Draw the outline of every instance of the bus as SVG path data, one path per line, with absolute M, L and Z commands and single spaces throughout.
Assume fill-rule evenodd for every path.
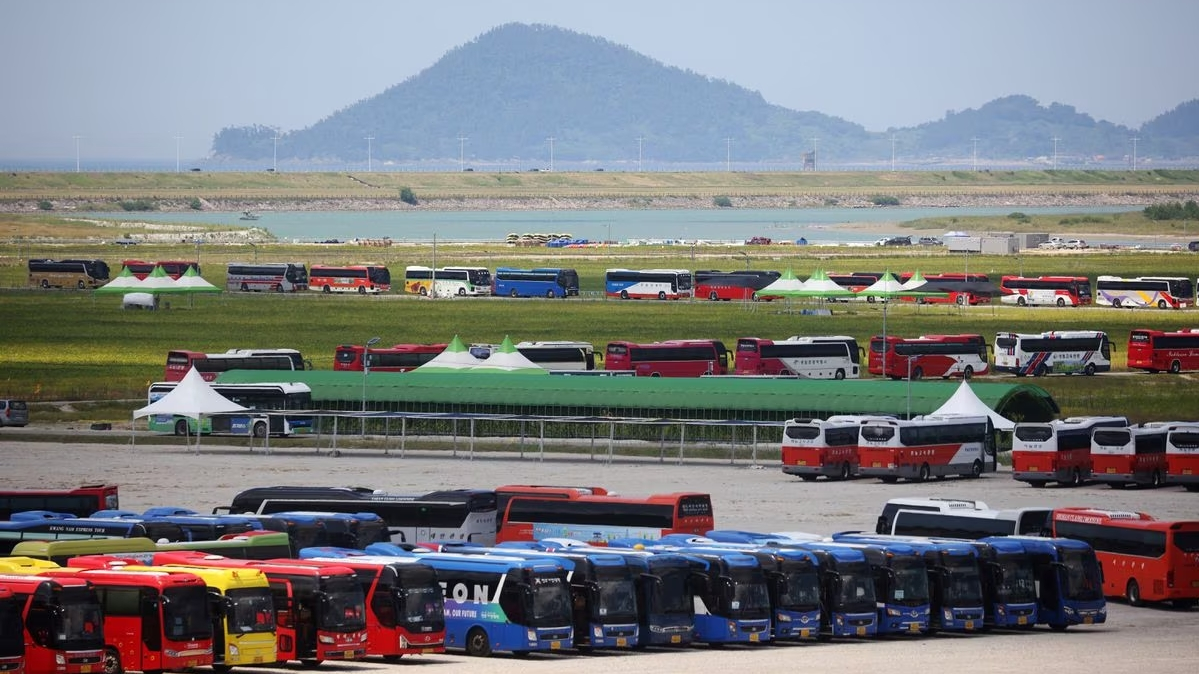
M 256 438 L 275 437 L 289 437 L 296 434 L 310 434 L 313 430 L 313 416 L 302 413 L 313 409 L 311 388 L 305 383 L 286 382 L 251 384 L 211 384 L 212 390 L 230 401 L 248 408 L 246 412 L 206 415 L 201 420 L 173 414 L 157 414 L 148 416 L 148 430 L 161 433 L 172 433 L 178 436 L 189 436 L 199 434 L 226 435 L 249 435 Z M 177 386 L 177 382 L 157 382 L 150 385 L 148 392 L 148 403 L 152 403 L 166 395 Z M 286 414 L 293 410 L 297 414 Z
M 391 285 L 391 276 L 387 267 L 379 265 L 363 265 L 329 266 L 312 264 L 309 270 L 308 290 L 326 293 L 341 292 L 365 294 L 370 293 L 374 294 L 389 292 Z
M 154 555 L 152 565 L 176 567 L 185 570 L 192 567 L 241 569 L 256 569 L 266 576 L 270 587 L 277 634 L 277 662 L 299 661 L 313 667 L 325 660 L 358 660 L 365 657 L 367 640 L 364 597 L 356 575 L 347 567 L 330 565 L 318 567 L 295 565 L 290 559 L 270 560 L 238 560 L 197 552 L 161 552 Z
M 1154 307 L 1161 309 L 1179 309 L 1194 305 L 1195 297 L 1195 286 L 1189 278 L 1179 277 L 1147 277 L 1125 278 L 1108 275 L 1099 275 L 1096 282 L 1097 304 L 1119 308 Z
M 1022 306 L 1055 306 L 1059 307 L 1092 305 L 1091 281 L 1086 277 L 1062 276 L 1051 276 L 1029 277 L 1005 275 L 1001 277 L 999 287 L 1002 293 L 999 299 L 1001 303 Z
M 196 369 L 206 381 L 212 382 L 223 372 L 230 370 L 268 370 L 281 372 L 311 369 L 311 365 L 306 361 L 298 350 L 281 348 L 271 349 L 230 349 L 223 353 L 206 353 L 182 350 L 172 350 L 168 352 L 165 367 L 164 380 L 168 382 L 181 381 L 190 369 Z
M 226 515 L 203 515 L 188 509 L 172 507 L 158 507 L 149 509 L 143 513 L 121 510 L 107 510 L 94 513 L 90 518 L 103 519 L 118 519 L 147 522 L 160 522 L 179 526 L 183 535 L 181 540 L 194 541 L 206 541 L 217 540 L 227 535 L 235 535 L 253 531 L 262 531 L 262 525 L 256 519 L 244 516 Z
M 859 463 L 858 450 L 859 428 L 866 417 L 851 415 L 833 415 L 826 420 L 797 418 L 785 421 L 780 452 L 783 473 L 795 475 L 806 481 L 813 481 L 822 476 L 830 479 L 845 480 L 857 475 Z
M 1194 423 L 1174 425 L 1168 428 L 1166 452 L 1167 470 L 1166 485 L 1181 485 L 1189 492 L 1199 492 L 1199 422 Z
M 872 417 L 859 426 L 858 454 L 859 462 L 858 474 L 864 477 L 877 477 L 887 483 L 894 483 L 901 478 L 917 482 L 926 481 L 932 477 L 942 478 L 949 475 L 957 475 L 968 478 L 979 478 L 984 473 L 996 471 L 996 453 L 993 424 L 988 416 L 946 415 L 926 415 L 907 420 Z
M 1079 486 L 1091 476 L 1092 469 L 1091 448 L 1091 435 L 1096 428 L 1126 428 L 1129 420 L 1121 416 L 1079 416 L 1043 423 L 1017 423 L 1013 430 L 1011 454 L 1013 478 L 1039 488 L 1052 481 L 1065 485 Z
M 498 267 L 493 276 L 492 294 L 501 297 L 529 297 L 562 298 L 579 295 L 579 276 L 574 268 L 545 268 L 521 269 L 506 267 Z
M 370 370 L 381 372 L 406 372 L 417 368 L 431 360 L 446 349 L 447 344 L 397 344 L 391 347 L 369 347 L 370 357 Z M 340 345 L 335 350 L 334 371 L 364 371 L 364 356 L 368 347 L 360 345 Z
M 81 518 L 102 510 L 119 508 L 119 487 L 114 484 L 93 484 L 68 489 L 0 490 L 0 520 L 9 520 L 14 512 L 40 510 L 71 514 Z
M 308 289 L 308 274 L 304 264 L 300 262 L 256 263 L 229 262 L 227 266 L 226 289 L 230 291 L 253 292 L 300 292 Z
M 1169 428 L 1164 426 L 1150 427 L 1096 428 L 1091 435 L 1092 481 L 1107 484 L 1113 488 L 1122 488 L 1130 485 L 1156 487 L 1163 485 L 1167 468 L 1166 443 Z
M 52 578 L 33 575 L 0 574 L 0 588 L 6 589 L 17 601 L 24 627 L 15 633 L 23 636 L 25 671 L 29 673 L 84 674 L 103 671 L 105 663 L 104 619 L 99 599 L 93 585 L 86 580 L 69 577 Z M 7 629 L 0 633 L 0 641 L 10 639 L 12 635 Z
M 1017 535 L 979 539 L 984 542 L 1001 541 L 1016 542 L 1023 546 L 1033 563 L 1037 587 L 1037 621 L 1056 631 L 1063 631 L 1071 626 L 1101 624 L 1106 622 L 1107 610 L 1102 588 L 1102 570 L 1094 549 L 1086 542 L 1068 538 L 1053 538 L 1051 530 L 1044 533 L 1046 537 Z
M 943 273 L 923 276 L 927 284 L 916 289 L 916 291 L 938 293 L 933 295 L 900 295 L 900 301 L 914 302 L 922 304 L 955 304 L 959 306 L 986 304 L 990 304 L 994 295 L 1000 294 L 998 288 L 993 285 L 986 274 L 962 273 Z M 902 282 L 909 279 L 911 275 L 900 275 L 898 280 Z
M 975 374 L 986 375 L 989 367 L 988 346 L 983 337 L 976 334 L 961 334 L 957 335 L 926 335 L 915 338 L 905 338 L 892 335 L 871 337 L 868 369 L 870 374 L 897 379 L 919 380 L 925 377 L 960 377 L 970 380 Z
M 246 515 L 259 521 L 264 531 L 281 532 L 287 535 L 293 551 L 306 547 L 331 546 L 361 549 L 372 543 L 391 541 L 387 523 L 377 514 L 368 512 L 284 511 L 265 515 Z M 273 557 L 289 556 L 277 554 Z
M 85 518 L 68 518 L 58 514 L 39 511 L 31 511 L 14 515 L 23 518 L 0 522 L 0 555 L 8 554 L 21 541 L 44 541 L 115 537 L 122 538 L 145 538 L 178 541 L 185 538 L 182 528 L 176 524 L 132 520 Z
M 514 345 L 515 349 L 528 360 L 546 370 L 557 372 L 568 372 L 591 371 L 596 369 L 596 361 L 593 345 L 587 342 L 565 341 L 522 341 Z M 483 361 L 499 350 L 500 346 L 491 344 L 472 344 L 469 349 L 470 354 Z
M 1126 599 L 1130 605 L 1139 606 L 1146 602 L 1170 601 L 1176 608 L 1192 608 L 1199 600 L 1199 565 L 1194 561 L 1199 553 L 1199 521 L 1171 521 L 1157 520 L 1143 513 L 1081 508 L 1064 508 L 1054 510 L 1052 519 L 1055 536 L 1084 541 L 1092 546 L 1102 566 L 1102 574 L 1093 579 L 1102 580 L 1104 596 Z
M 955 538 L 972 540 L 990 536 L 1022 535 L 1033 536 L 1049 536 L 1051 531 L 1050 517 L 1052 509 L 1043 507 L 1031 507 L 997 510 L 988 508 L 986 504 L 978 501 L 943 498 L 901 498 L 888 500 L 876 523 L 875 532 L 879 534 Z
M 840 380 L 860 377 L 860 361 L 862 352 L 855 338 L 848 336 L 793 336 L 779 341 L 750 337 L 738 338 L 736 346 L 734 374 L 741 375 L 782 376 L 810 379 L 831 379 Z
M 624 341 L 609 342 L 605 350 L 604 369 L 610 371 L 633 371 L 636 376 L 667 377 L 697 377 L 707 375 L 727 375 L 729 365 L 729 352 L 722 342 L 715 340 L 674 340 L 641 344 Z
M 1018 377 L 1029 375 L 1040 377 L 1050 373 L 1081 374 L 1091 376 L 1098 372 L 1109 372 L 1111 368 L 1111 343 L 1106 333 L 1099 331 L 1079 330 L 1075 331 L 1053 331 L 1035 334 L 997 333 L 995 344 L 995 371 L 1014 374 Z
M 435 270 L 424 266 L 407 266 L 405 273 L 404 292 L 424 296 L 446 297 L 451 296 L 477 296 L 490 295 L 492 291 L 492 276 L 488 268 L 480 267 L 444 267 Z
M 1127 351 L 1127 364 L 1130 369 L 1139 369 L 1154 373 L 1165 371 L 1176 374 L 1186 370 L 1199 370 L 1199 328 L 1184 328 L 1169 332 L 1147 329 L 1134 329 L 1130 333 Z
M 760 295 L 759 291 L 771 284 L 781 276 L 780 272 L 751 270 L 722 272 L 717 270 L 697 270 L 694 274 L 694 297 L 707 299 L 711 301 L 771 301 L 782 297 L 777 295 Z
M 825 614 L 821 629 L 820 640 L 826 640 L 839 637 L 872 637 L 878 634 L 878 598 L 875 593 L 874 573 L 864 551 L 844 545 L 815 540 L 804 540 L 791 542 L 787 546 L 814 552 L 820 561 L 822 596 Z
M 0 583 L 0 671 L 4 674 L 24 674 L 25 664 L 24 621 L 22 614 L 23 602 L 7 587 Z
M 63 260 L 41 259 L 29 259 L 28 264 L 28 286 L 45 289 L 54 288 L 66 288 L 83 289 L 100 287 L 109 281 L 109 266 L 102 260 L 93 260 L 71 259 Z
M 196 274 L 201 274 L 200 264 L 196 261 L 172 260 L 151 262 L 131 259 L 122 261 L 122 266 L 130 271 L 134 276 L 140 280 L 144 279 L 150 275 L 156 267 L 161 267 L 168 277 L 176 280 L 185 274 L 189 267 L 194 269 Z
M 570 538 L 604 546 L 609 540 L 630 538 L 656 540 L 667 534 L 684 533 L 700 535 L 714 528 L 713 511 L 710 494 L 695 492 L 677 492 L 637 498 L 605 495 L 581 495 L 574 498 L 561 498 L 518 495 L 510 497 L 500 520 L 496 541 L 536 541 L 545 538 Z
M 268 559 L 291 556 L 293 550 L 287 533 L 271 531 L 229 535 L 213 541 L 156 542 L 146 537 L 122 538 L 102 538 L 51 540 L 28 540 L 17 543 L 10 552 L 14 556 L 51 561 L 65 566 L 71 558 L 89 555 L 106 555 L 136 560 L 145 564 L 152 564 L 152 555 L 158 552 L 193 551 L 237 559 Z
M 608 269 L 605 273 L 605 296 L 609 298 L 674 300 L 690 298 L 692 294 L 692 275 L 689 270 L 675 269 L 648 269 L 644 270 Z

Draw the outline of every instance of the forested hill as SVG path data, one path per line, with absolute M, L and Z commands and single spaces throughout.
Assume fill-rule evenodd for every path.
M 551 137 L 554 156 L 563 161 L 636 161 L 640 137 L 656 162 L 721 162 L 734 154 L 736 162 L 800 162 L 818 137 L 818 157 L 836 157 L 838 161 L 877 161 L 891 157 L 892 137 L 907 157 L 969 157 L 976 147 L 980 157 L 1021 159 L 1052 154 L 1052 137 L 1063 138 L 1063 156 L 1121 156 L 1129 152 L 1132 129 L 1096 120 L 1065 105 L 1042 106 L 1027 96 L 1010 96 L 915 127 L 871 133 L 858 124 L 812 111 L 795 111 L 768 103 L 758 92 L 662 63 L 604 39 L 545 25 L 507 24 L 449 52 L 431 67 L 369 99 L 357 102 L 305 129 L 286 131 L 264 125 L 224 128 L 214 139 L 212 151 L 217 160 L 358 161 L 365 155 L 364 138 L 371 136 L 371 154 L 376 161 L 415 162 L 468 158 L 475 161 L 549 160 Z M 1199 156 L 1199 101 L 1188 102 L 1152 121 L 1141 130 L 1141 156 Z

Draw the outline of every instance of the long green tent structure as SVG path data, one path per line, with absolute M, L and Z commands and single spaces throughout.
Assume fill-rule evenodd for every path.
M 220 374 L 219 383 L 303 382 L 311 388 L 314 406 L 325 410 L 418 413 L 450 413 L 639 419 L 728 420 L 751 422 L 780 422 L 794 417 L 826 417 L 836 414 L 889 414 L 905 417 L 931 413 L 952 396 L 959 384 L 955 381 L 825 380 L 725 377 L 679 378 L 562 375 L 534 377 L 501 373 L 418 373 L 310 371 L 285 372 L 236 369 Z M 1059 415 L 1059 407 L 1048 392 L 1037 385 L 982 382 L 970 382 L 975 394 L 996 412 L 1014 421 L 1048 421 Z

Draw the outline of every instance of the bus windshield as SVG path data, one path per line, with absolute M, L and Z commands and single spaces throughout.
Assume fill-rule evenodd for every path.
M 539 575 L 532 578 L 532 608 L 530 625 L 536 627 L 549 627 L 571 624 L 571 604 L 570 591 L 564 579 L 558 576 Z
M 981 586 L 981 579 L 975 558 L 963 556 L 952 558 L 946 562 L 949 582 L 946 588 L 946 604 L 953 606 L 964 606 L 982 603 Z
M 272 598 L 268 588 L 234 588 L 225 592 L 230 604 L 226 610 L 227 630 L 232 634 L 263 633 L 273 633 L 276 628 Z
M 999 564 L 1002 571 L 1002 580 L 996 588 L 999 600 L 1006 603 L 1032 603 L 1037 601 L 1036 579 L 1033 566 L 1024 559 L 1015 559 L 1009 558 L 1000 560 Z
M 793 571 L 785 575 L 785 581 L 780 589 L 779 600 L 780 606 L 786 608 L 795 608 L 818 607 L 820 603 L 820 584 L 818 571 L 814 568 L 798 571 Z
M 403 621 L 409 624 L 436 624 L 444 621 L 444 603 L 441 588 L 434 582 L 415 586 L 405 586 L 400 592 Z
M 366 629 L 363 592 L 355 576 L 324 578 L 325 601 L 321 602 L 318 612 L 318 623 L 320 627 L 339 632 L 351 632 Z
M 874 611 L 876 607 L 873 579 L 864 562 L 862 564 L 844 565 L 839 573 L 842 586 L 840 601 L 840 610 L 847 612 L 859 612 Z
M 610 621 L 614 621 L 623 617 L 635 620 L 637 613 L 636 598 L 637 594 L 632 580 L 628 578 L 617 580 L 606 580 L 602 579 L 598 581 L 600 600 L 596 607 L 598 614 L 594 618 Z
M 89 587 L 63 587 L 60 592 L 60 610 L 53 611 L 52 616 L 55 623 L 51 631 L 48 646 L 68 650 L 84 650 L 103 647 L 104 639 L 102 630 L 103 612 L 97 595 L 94 589 Z
M 164 635 L 171 640 L 212 639 L 212 624 L 208 609 L 207 589 L 202 586 L 188 587 L 168 588 L 163 591 L 163 603 L 162 614 Z
M 657 595 L 659 604 L 658 609 L 663 613 L 688 613 L 693 610 L 693 602 L 692 595 L 689 589 L 689 571 L 683 567 L 674 569 L 667 569 L 657 574 L 661 579 L 660 591 Z
M 1078 601 L 1097 601 L 1103 598 L 1103 590 L 1102 573 L 1097 559 L 1093 552 L 1078 550 L 1062 550 L 1060 559 L 1066 568 L 1066 583 L 1063 591 L 1067 598 Z
M 929 589 L 927 567 L 920 559 L 914 558 L 895 559 L 891 567 L 895 575 L 895 579 L 892 590 L 892 595 L 887 602 L 908 606 L 916 606 L 929 603 Z

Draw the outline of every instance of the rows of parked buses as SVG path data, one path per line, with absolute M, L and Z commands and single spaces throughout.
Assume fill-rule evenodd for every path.
M 1189 277 L 1171 276 L 1124 278 L 1101 274 L 1095 282 L 1080 276 L 1002 276 L 996 285 L 987 274 L 945 274 L 926 275 L 919 293 L 898 297 L 899 301 L 977 305 L 996 301 L 1023 306 L 1082 306 L 1094 304 L 1118 307 L 1153 307 L 1179 310 L 1196 304 L 1196 286 Z M 608 298 L 674 300 L 693 298 L 706 300 L 769 301 L 785 297 L 769 289 L 782 276 L 776 271 L 732 271 L 664 269 L 610 269 L 605 272 L 604 293 Z M 420 296 L 570 297 L 579 295 L 579 275 L 571 268 L 497 268 L 494 273 L 486 267 L 459 266 L 443 267 L 407 266 L 404 273 L 402 292 Z M 300 263 L 232 263 L 226 265 L 226 290 L 249 292 L 301 292 L 375 294 L 392 292 L 392 274 L 386 266 L 369 264 L 336 266 Z M 30 259 L 28 283 L 32 288 L 96 288 L 108 282 L 111 268 L 103 260 Z M 829 273 L 828 277 L 843 292 L 830 292 L 829 299 L 876 301 L 867 289 L 884 275 L 880 272 Z M 191 267 L 200 272 L 199 262 L 182 260 L 159 261 L 124 260 L 120 265 L 142 279 L 158 265 L 174 279 Z M 896 274 L 899 282 L 909 282 L 913 273 Z
M 211 665 L 215 669 L 296 661 L 306 664 L 458 651 L 481 657 L 500 651 L 519 653 L 853 639 L 1046 628 L 1057 631 L 1107 622 L 1106 598 L 1122 598 L 1132 605 L 1166 601 L 1189 609 L 1199 598 L 1199 521 L 1162 521 L 1143 513 L 1084 508 L 994 510 L 977 501 L 899 498 L 886 502 L 874 529 L 828 535 L 717 530 L 710 495 L 688 492 L 628 498 L 602 488 L 522 485 L 403 494 L 347 487 L 264 487 L 247 490 L 207 515 L 168 506 L 139 513 L 114 509 L 115 485 L 93 485 L 66 492 L 2 491 L 9 520 L 0 523 L 0 627 L 0 661 L 8 672 L 178 671 Z

